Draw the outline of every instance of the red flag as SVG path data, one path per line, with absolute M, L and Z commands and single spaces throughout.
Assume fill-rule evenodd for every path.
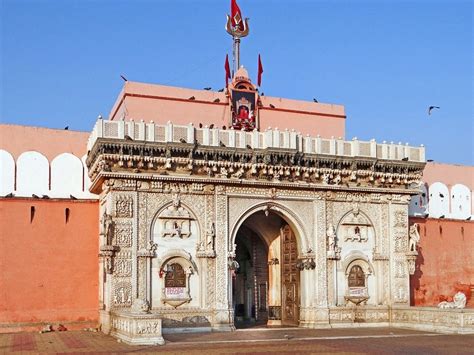
M 231 21 L 233 28 L 238 27 L 239 31 L 244 31 L 244 24 L 242 18 L 241 12 L 239 7 L 237 4 L 236 0 L 231 0 Z
M 262 76 L 264 69 L 263 71 L 263 66 L 261 60 L 260 54 L 259 53 L 258 62 L 258 81 L 257 79 L 258 86 L 261 86 L 261 82 Z
M 226 54 L 225 67 L 225 74 L 226 88 L 228 85 L 228 79 L 231 79 L 231 74 L 229 62 L 228 58 L 228 54 Z

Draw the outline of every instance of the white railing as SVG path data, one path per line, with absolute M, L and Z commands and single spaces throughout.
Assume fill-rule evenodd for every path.
M 305 136 L 293 130 L 267 129 L 261 132 L 256 130 L 248 132 L 231 129 L 226 130 L 206 127 L 196 128 L 193 124 L 183 125 L 175 125 L 170 122 L 162 124 L 128 121 L 109 121 L 98 119 L 88 141 L 88 151 L 92 148 L 97 138 L 112 138 L 123 139 L 130 138 L 137 141 L 160 142 L 181 142 L 194 143 L 196 140 L 198 144 L 206 146 L 225 146 L 235 148 L 244 148 L 261 149 L 270 148 L 295 149 L 303 153 L 327 155 L 363 157 L 368 157 L 380 159 L 405 160 L 420 162 L 425 162 L 425 146 L 415 147 L 406 145 L 384 142 L 378 145 L 375 140 L 367 141 L 359 141 L 356 137 L 349 141 L 338 138 L 327 138 Z

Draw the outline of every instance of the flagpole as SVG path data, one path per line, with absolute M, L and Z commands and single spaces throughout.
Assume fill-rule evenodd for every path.
M 235 74 L 240 67 L 240 38 L 234 36 L 233 39 L 234 44 L 233 47 L 233 67 L 234 71 L 233 75 Z

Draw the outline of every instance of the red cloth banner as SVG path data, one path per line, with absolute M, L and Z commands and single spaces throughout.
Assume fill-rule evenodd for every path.
M 225 73 L 226 89 L 228 85 L 228 80 L 231 79 L 231 74 L 230 67 L 229 63 L 228 54 L 226 54 L 225 67 Z
M 259 53 L 258 62 L 258 81 L 257 79 L 258 86 L 261 86 L 261 82 L 262 76 L 264 69 L 263 71 L 263 66 L 261 61 L 261 57 Z
M 233 28 L 238 27 L 239 31 L 244 31 L 244 23 L 242 18 L 241 11 L 236 1 L 237 0 L 231 0 L 231 21 Z

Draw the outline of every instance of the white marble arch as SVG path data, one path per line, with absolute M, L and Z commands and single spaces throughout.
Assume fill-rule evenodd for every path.
M 341 249 L 341 256 L 343 259 L 352 251 L 359 251 L 370 258 L 372 257 L 373 251 L 377 243 L 377 234 L 376 236 L 374 225 L 370 217 L 364 212 L 358 210 L 356 216 L 352 210 L 347 211 L 337 223 L 336 228 L 337 244 Z M 355 227 L 359 227 L 360 236 L 358 239 L 354 233 Z
M 438 218 L 442 216 L 449 217 L 449 191 L 446 185 L 440 182 L 436 182 L 431 184 L 429 188 L 429 209 L 430 217 L 434 218 Z
M 378 297 L 377 292 L 375 270 L 368 256 L 364 253 L 358 250 L 354 250 L 347 254 L 342 261 L 338 276 L 339 282 L 337 289 L 337 301 L 338 305 L 348 304 L 348 301 L 344 298 L 350 295 L 348 279 L 351 270 L 353 266 L 357 265 L 361 267 L 365 276 L 365 282 L 366 294 L 368 297 L 367 304 L 372 305 L 377 305 L 377 301 Z
M 0 149 L 0 196 L 4 196 L 14 192 L 15 186 L 15 162 L 12 156 L 8 151 Z
M 373 251 L 377 243 L 377 237 L 374 225 L 369 215 L 357 208 L 353 208 L 344 214 L 337 223 L 336 228 L 337 246 L 341 248 L 341 261 L 336 268 L 335 283 L 337 305 L 343 305 L 348 303 L 347 298 L 350 293 L 348 283 L 348 276 L 351 268 L 355 265 L 361 266 L 366 277 L 366 292 L 368 296 L 367 304 L 376 305 L 378 300 L 377 287 L 377 282 L 381 281 L 376 279 L 371 261 L 373 257 Z M 355 234 L 356 226 L 360 234 Z
M 283 204 L 272 201 L 271 203 L 267 202 L 260 202 L 248 208 L 238 219 L 233 226 L 229 226 L 230 233 L 229 234 L 229 250 L 233 252 L 233 247 L 239 230 L 242 225 L 250 216 L 259 211 L 275 213 L 288 223 L 295 235 L 297 242 L 299 253 L 303 253 L 307 251 L 311 248 L 307 237 L 304 232 L 303 224 L 298 216 L 290 209 Z
M 411 199 L 409 207 L 409 215 L 418 217 L 419 216 L 423 217 L 427 215 L 429 212 L 428 205 L 429 207 L 428 190 L 427 184 L 423 184 L 420 188 L 421 192 L 417 195 L 412 196 Z
M 184 217 L 170 216 L 163 213 L 173 206 L 172 201 L 160 207 L 153 218 L 150 228 L 150 238 L 157 246 L 157 257 L 152 259 L 151 264 L 151 304 L 153 309 L 161 307 L 172 308 L 172 306 L 163 304 L 164 276 L 159 274 L 162 266 L 173 260 L 179 263 L 184 269 L 192 268 L 192 272 L 189 278 L 190 301 L 181 307 L 202 307 L 206 306 L 202 302 L 200 278 L 197 267 L 196 246 L 202 229 L 194 212 L 188 205 L 180 201 L 179 204 L 179 212 L 175 212 Z M 178 236 L 163 235 L 165 224 L 160 223 L 160 219 L 168 220 L 186 219 L 189 218 L 189 225 L 190 235 Z
M 73 154 L 67 153 L 62 153 L 54 158 L 51 163 L 51 197 L 63 197 L 68 198 L 72 195 L 77 197 L 83 193 L 83 166 L 81 160 Z
M 28 151 L 23 153 L 18 157 L 17 162 L 16 196 L 31 197 L 32 194 L 41 195 L 49 195 L 49 162 L 47 158 L 39 152 L 33 151 Z
M 466 219 L 471 216 L 471 192 L 468 187 L 462 184 L 457 184 L 451 187 L 451 217 L 457 219 Z

